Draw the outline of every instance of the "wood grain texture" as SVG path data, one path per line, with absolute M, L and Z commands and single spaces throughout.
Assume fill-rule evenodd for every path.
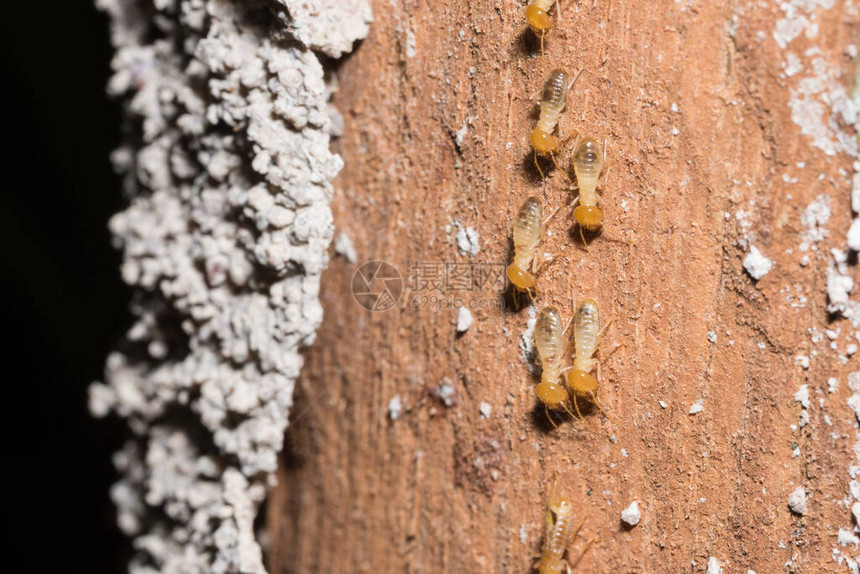
M 547 38 L 544 57 L 526 34 L 519 36 L 524 2 L 377 2 L 370 36 L 338 70 L 340 90 L 334 101 L 345 117 L 345 137 L 338 143 L 347 165 L 337 180 L 336 223 L 354 241 L 360 262 L 334 259 L 324 278 L 325 321 L 307 360 L 282 468 L 266 509 L 271 573 L 416 572 L 528 572 L 540 547 L 545 508 L 554 485 L 587 520 L 583 538 L 600 537 L 577 566 L 577 572 L 703 572 L 712 555 L 730 572 L 841 572 L 831 556 L 839 527 L 851 527 L 848 485 L 855 425 L 845 378 L 857 360 L 842 364 L 827 339 L 813 340 L 808 329 L 851 328 L 827 316 L 826 279 L 830 247 L 841 247 L 850 221 L 850 158 L 822 154 L 790 119 L 790 78 L 781 77 L 782 54 L 771 36 L 780 8 L 735 2 L 563 1 L 563 18 Z M 414 261 L 508 263 L 511 219 L 529 194 L 562 209 L 550 225 L 544 248 L 557 259 L 540 274 L 540 305 L 555 304 L 569 318 L 571 293 L 599 300 L 604 320 L 613 319 L 603 342 L 604 351 L 623 345 L 603 362 L 601 398 L 610 418 L 590 410 L 586 423 L 567 420 L 555 431 L 535 403 L 534 384 L 519 347 L 528 309 L 474 309 L 475 326 L 458 337 L 456 308 L 412 310 Z M 561 124 L 562 138 L 584 132 L 607 144 L 608 180 L 601 193 L 607 224 L 586 253 L 571 225 L 571 193 L 557 170 L 542 184 L 527 145 L 543 80 L 555 66 L 586 69 L 573 91 Z M 409 286 L 395 309 L 371 314 L 358 307 L 349 290 L 358 265 L 376 258 L 393 263 Z M 855 36 L 858 22 L 833 10 L 821 14 L 818 38 L 797 40 L 818 47 L 849 83 L 854 71 L 843 51 Z M 827 237 L 812 251 L 801 253 L 801 212 L 822 193 L 833 199 Z M 742 268 L 745 237 L 774 260 L 775 268 L 756 285 Z M 478 231 L 481 251 L 473 258 L 458 252 L 454 219 Z M 787 495 L 801 484 L 811 495 L 809 510 L 802 518 L 788 511 Z M 792 398 L 803 383 L 811 388 L 810 424 L 799 429 L 800 405 Z M 622 528 L 620 511 L 637 499 L 644 519 L 633 529 Z M 455 295 L 498 303 L 503 297 L 499 286 Z M 456 390 L 450 407 L 439 398 L 438 388 L 448 381 Z M 400 396 L 406 412 L 391 421 L 387 404 Z M 826 393 L 828 377 L 842 381 L 837 393 Z M 808 371 L 795 364 L 797 354 L 811 357 Z M 493 407 L 488 420 L 479 415 L 482 400 Z M 570 139 L 561 158 L 566 166 L 574 142 Z M 687 414 L 700 398 L 705 411 Z M 783 173 L 799 179 L 788 186 Z

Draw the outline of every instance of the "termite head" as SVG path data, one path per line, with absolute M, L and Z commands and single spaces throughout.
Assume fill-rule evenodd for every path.
M 604 216 L 602 209 L 600 207 L 594 206 L 579 205 L 575 209 L 573 215 L 578 224 L 588 231 L 598 231 L 602 227 Z
M 536 284 L 536 279 L 534 275 L 522 269 L 515 263 L 513 263 L 507 267 L 507 277 L 514 286 L 521 291 L 523 291 L 534 288 Z
M 595 395 L 599 387 L 597 380 L 588 373 L 579 369 L 573 369 L 567 373 L 567 377 L 568 385 L 573 393 L 580 395 Z
M 567 390 L 560 384 L 553 382 L 540 382 L 536 388 L 538 400 L 549 408 L 561 408 L 565 406 L 569 396 Z
M 556 137 L 540 128 L 537 128 L 530 133 L 530 142 L 535 151 L 539 154 L 548 155 L 556 153 L 558 149 L 558 142 Z
M 549 14 L 535 4 L 530 4 L 526 10 L 526 19 L 529 26 L 534 33 L 539 36 L 549 30 L 552 24 Z

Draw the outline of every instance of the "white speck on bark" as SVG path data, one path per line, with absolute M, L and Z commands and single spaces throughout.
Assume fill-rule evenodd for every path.
M 492 411 L 492 406 L 485 401 L 481 401 L 479 407 L 479 411 L 481 415 L 484 419 L 489 419 L 491 415 Z
M 400 395 L 396 395 L 390 399 L 388 405 L 389 416 L 392 421 L 397 420 L 401 415 L 403 411 L 403 407 L 402 400 Z
M 793 491 L 791 492 L 788 498 L 788 505 L 791 511 L 799 515 L 803 515 L 807 513 L 808 507 L 808 502 L 807 495 L 803 487 L 798 487 Z
M 447 407 L 453 406 L 456 393 L 456 390 L 452 382 L 449 378 L 445 377 L 437 392 L 439 397 Z
M 621 520 L 632 527 L 637 525 L 641 518 L 641 513 L 639 509 L 637 501 L 633 501 L 630 505 L 621 512 Z
M 848 232 L 847 237 L 847 241 L 848 245 L 852 250 L 856 251 L 860 251 L 860 218 L 858 218 L 853 220 Z
M 697 414 L 704 411 L 703 403 L 703 399 L 699 399 L 691 405 L 689 412 L 690 416 L 691 415 Z
M 479 236 L 476 230 L 471 227 L 464 227 L 459 220 L 455 220 L 454 223 L 457 227 L 456 239 L 459 251 L 465 255 L 476 256 L 480 249 Z
M 358 259 L 354 246 L 350 238 L 346 233 L 340 232 L 336 237 L 334 243 L 336 253 L 346 259 L 350 263 L 355 264 Z
M 860 540 L 851 530 L 840 528 L 838 532 L 838 543 L 843 547 L 850 545 L 854 545 L 855 549 L 860 545 Z
M 795 395 L 794 400 L 801 403 L 804 408 L 809 408 L 810 404 L 809 399 L 809 392 L 808 385 L 804 383 L 799 389 Z
M 463 125 L 455 134 L 455 142 L 458 148 L 462 148 L 463 143 L 468 133 L 469 123 L 467 120 Z
M 460 307 L 458 311 L 457 326 L 457 332 L 461 334 L 466 332 L 473 324 L 474 320 L 472 315 L 469 309 L 465 307 Z
M 810 249 L 812 245 L 821 241 L 826 237 L 827 232 L 826 225 L 830 218 L 831 214 L 831 198 L 826 194 L 821 194 L 808 205 L 801 216 L 801 223 L 806 229 L 803 236 L 803 240 L 799 248 L 802 252 Z
M 540 372 L 540 360 L 534 344 L 534 331 L 538 314 L 538 308 L 532 304 L 527 310 L 529 318 L 526 323 L 526 328 L 521 336 L 519 344 L 522 357 L 529 369 L 531 373 L 536 374 Z
M 762 278 L 770 272 L 773 266 L 773 261 L 764 256 L 755 246 L 750 246 L 750 251 L 743 261 L 744 268 L 751 277 L 757 281 Z
M 707 570 L 707 574 L 723 574 L 723 570 L 718 559 L 714 557 L 710 557 L 708 563 Z

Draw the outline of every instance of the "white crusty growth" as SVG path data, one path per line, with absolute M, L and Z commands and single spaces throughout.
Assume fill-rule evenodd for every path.
M 293 386 L 302 364 L 299 347 L 312 342 L 323 315 L 317 294 L 332 235 L 330 179 L 341 169 L 342 161 L 328 150 L 332 123 L 323 67 L 309 47 L 337 56 L 366 33 L 371 12 L 363 0 L 326 0 L 308 12 L 309 3 L 286 0 L 176 0 L 170 1 L 98 0 L 98 6 L 111 16 L 111 37 L 116 50 L 108 93 L 126 101 L 126 142 L 113 154 L 130 206 L 111 220 L 110 228 L 123 252 L 122 277 L 134 289 L 134 321 L 122 350 L 108 356 L 104 383 L 93 384 L 89 402 L 94 415 L 117 414 L 127 420 L 133 436 L 113 461 L 123 477 L 111 490 L 121 529 L 134 539 L 135 556 L 128 567 L 133 574 L 164 572 L 261 573 L 265 571 L 253 524 L 268 473 L 275 470 L 292 401 Z M 283 41 L 290 32 L 299 42 Z

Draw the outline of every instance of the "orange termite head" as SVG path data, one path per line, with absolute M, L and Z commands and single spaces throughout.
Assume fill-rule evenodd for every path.
M 530 133 L 530 142 L 535 151 L 540 154 L 545 155 L 556 153 L 558 149 L 558 141 L 554 136 L 539 128 L 537 128 Z
M 535 34 L 539 36 L 548 31 L 552 24 L 551 18 L 547 12 L 534 4 L 530 4 L 526 10 L 526 18 L 528 25 Z
M 549 408 L 561 408 L 565 406 L 569 396 L 567 390 L 560 384 L 552 382 L 540 382 L 536 388 L 536 393 L 539 401 Z
M 598 381 L 588 373 L 579 369 L 573 369 L 567 373 L 568 386 L 572 392 L 578 395 L 596 395 L 598 388 Z
M 602 209 L 596 206 L 579 205 L 575 209 L 573 215 L 578 224 L 588 231 L 597 231 L 602 227 L 604 216 Z
M 510 264 L 507 269 L 507 277 L 515 287 L 521 291 L 523 291 L 534 288 L 536 284 L 536 279 L 534 275 L 522 269 L 517 264 Z

